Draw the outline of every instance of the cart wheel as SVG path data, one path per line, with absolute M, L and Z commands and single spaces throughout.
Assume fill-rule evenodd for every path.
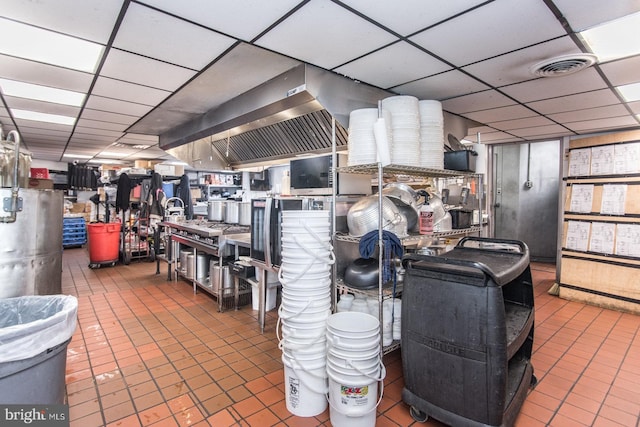
M 536 376 L 533 373 L 531 376 L 530 387 L 532 388 L 536 386 L 538 381 Z
M 131 261 L 131 256 L 130 254 L 125 252 L 123 256 L 123 262 L 125 265 L 129 265 Z
M 101 266 L 98 264 L 94 264 L 90 263 L 89 266 L 89 268 L 94 269 L 98 268 Z
M 110 264 L 111 267 L 115 267 L 116 263 L 115 261 Z
M 418 422 L 423 423 L 427 421 L 429 417 L 428 416 L 425 412 L 421 411 L 414 406 L 410 406 L 410 414 L 413 419 Z

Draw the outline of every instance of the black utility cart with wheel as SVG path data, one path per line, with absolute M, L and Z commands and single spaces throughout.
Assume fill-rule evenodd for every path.
M 453 426 L 508 426 L 513 425 L 529 389 L 536 381 L 530 359 L 532 351 L 534 326 L 534 300 L 528 248 L 522 241 L 466 237 L 453 250 L 438 256 L 408 255 L 403 258 L 403 264 L 406 269 L 403 294 L 401 346 L 405 385 L 401 398 L 411 407 L 411 415 L 417 421 L 425 421 L 431 417 Z

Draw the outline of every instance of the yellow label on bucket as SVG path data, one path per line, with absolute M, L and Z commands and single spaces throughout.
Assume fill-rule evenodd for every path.
M 366 397 L 368 394 L 368 386 L 362 386 L 358 387 L 354 386 L 349 386 L 341 385 L 341 389 L 340 392 L 342 396 L 349 397 L 353 397 L 355 398 L 360 397 Z

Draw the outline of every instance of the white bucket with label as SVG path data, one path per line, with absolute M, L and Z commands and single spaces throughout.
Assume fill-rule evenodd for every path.
M 375 367 L 367 371 L 356 368 L 351 368 L 349 373 L 338 372 L 331 364 L 326 365 L 329 379 L 329 394 L 330 416 L 331 422 L 334 427 L 374 427 L 376 419 L 376 409 L 383 397 L 383 380 L 387 372 L 378 359 Z
M 294 415 L 302 417 L 310 417 L 318 415 L 325 411 L 328 405 L 326 394 L 328 390 L 326 374 L 326 367 L 322 358 L 306 361 L 305 366 L 301 366 L 297 361 L 290 358 L 283 353 L 282 359 L 284 366 L 285 396 L 286 406 L 287 410 Z

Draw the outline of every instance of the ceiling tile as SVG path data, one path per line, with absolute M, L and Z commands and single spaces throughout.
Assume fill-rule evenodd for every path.
M 121 140 L 126 142 L 143 143 L 150 143 L 157 144 L 159 141 L 159 137 L 155 135 L 147 135 L 132 133 L 126 133 Z
M 220 60 L 214 64 L 197 77 L 186 87 L 177 94 L 166 100 L 162 105 L 163 109 L 184 111 L 194 113 L 204 113 L 241 94 L 271 79 L 300 64 L 300 62 L 255 46 L 242 43 L 237 46 Z M 225 84 L 220 84 L 222 80 Z
M 365 56 L 334 70 L 336 72 L 350 77 L 385 89 L 394 86 L 448 70 L 449 66 L 406 42 L 402 41 Z
M 128 125 L 98 121 L 81 118 L 77 121 L 77 126 L 91 128 L 110 130 L 124 132 Z
M 511 105 L 509 106 L 467 113 L 464 116 L 481 123 L 495 122 L 522 118 L 536 116 L 537 114 L 531 110 L 521 105 Z
M 504 132 L 489 132 L 481 134 L 481 142 L 484 143 L 510 142 L 511 141 L 521 141 L 522 139 Z M 476 142 L 477 134 L 470 134 L 463 139 L 465 139 Z
M 458 97 L 443 101 L 443 109 L 455 113 L 459 114 L 505 106 L 513 104 L 513 101 L 496 91 L 485 91 Z
M 132 3 L 129 7 L 116 37 L 113 46 L 124 50 L 196 70 L 202 69 L 232 45 L 236 40 L 204 28 L 138 4 Z
M 111 48 L 109 52 L 106 60 L 100 74 L 102 76 L 147 86 L 154 88 L 170 91 L 175 90 L 182 85 L 189 79 L 195 75 L 194 71 L 145 57 Z
M 635 114 L 640 114 L 640 101 L 635 101 L 637 102 L 632 102 L 627 104 Z
M 153 106 L 159 103 L 172 93 L 171 92 L 153 88 L 147 86 L 139 85 L 105 77 L 98 77 L 95 85 L 93 89 L 92 94 L 114 99 L 134 102 L 146 105 Z
M 20 129 L 32 127 L 30 128 L 36 128 L 50 130 L 59 130 L 65 132 L 70 132 L 72 128 L 71 126 L 59 124 L 36 121 L 21 119 L 16 119 L 15 121 L 17 125 Z
M 114 123 L 118 123 L 126 125 L 130 125 L 135 122 L 138 118 L 137 116 L 133 116 L 88 109 L 84 109 L 80 118 L 87 119 L 107 122 Z
M 572 129 L 581 132 L 590 131 L 598 131 L 626 127 L 637 127 L 639 124 L 637 120 L 630 116 L 602 119 L 589 120 L 578 122 L 573 122 L 567 125 Z
M 541 136 L 551 135 L 553 134 L 558 135 L 562 135 L 571 134 L 571 132 L 562 126 L 555 124 L 534 127 L 510 130 L 509 133 L 510 133 L 523 138 L 529 138 Z
M 569 95 L 606 88 L 607 85 L 594 68 L 589 68 L 574 74 L 557 77 L 540 78 L 533 80 L 500 88 L 501 91 L 521 102 L 528 102 Z
M 84 133 L 74 132 L 72 140 L 78 140 L 91 141 L 105 143 L 110 144 L 114 142 L 118 138 L 112 136 L 104 135 L 100 135 Z
M 519 0 L 516 8 L 511 0 L 497 0 L 468 13 L 460 16 L 416 35 L 411 40 L 457 66 L 461 66 L 567 34 L 555 17 L 541 0 Z
M 577 2 L 574 0 L 554 0 L 554 2 L 568 21 L 572 29 L 577 32 L 594 26 L 635 12 L 640 11 L 640 2 L 634 0 L 630 1 L 612 1 L 590 0 L 581 0 Z
M 527 128 L 555 124 L 550 120 L 541 116 L 535 116 L 526 118 L 496 122 L 492 122 L 486 123 L 490 126 L 500 130 L 509 131 L 517 129 Z
M 543 43 L 484 61 L 473 64 L 463 69 L 481 80 L 495 87 L 503 86 L 524 81 L 538 78 L 530 72 L 530 68 L 541 61 L 553 58 L 557 56 L 572 53 L 581 53 L 573 41 L 567 36 L 547 42 Z
M 44 113 L 60 115 L 76 118 L 80 111 L 80 108 L 72 106 L 41 101 L 30 99 L 5 96 L 5 98 L 10 109 L 19 109 Z
M 123 114 L 135 116 L 141 116 L 150 111 L 152 107 L 147 105 L 108 98 L 100 96 L 92 95 L 87 101 L 85 107 L 90 109 L 111 112 L 117 112 Z
M 572 111 L 548 115 L 548 117 L 559 122 L 568 123 L 580 121 L 607 118 L 624 116 L 629 114 L 625 106 L 621 104 L 613 105 Z
M 123 0 L 39 0 L 35 1 L 15 0 L 2 0 L 2 15 L 22 22 L 74 36 L 103 44 L 107 43 L 123 4 Z
M 487 90 L 488 86 L 465 74 L 457 70 L 450 71 L 391 88 L 393 91 L 402 94 L 411 94 L 421 99 L 434 99 L 441 100 L 458 96 L 469 93 Z
M 530 107 L 539 112 L 546 115 L 564 112 L 584 109 L 602 106 L 618 104 L 619 101 L 615 94 L 609 89 L 600 90 L 554 98 L 529 103 Z
M 392 35 L 376 26 L 328 0 L 312 0 L 258 40 L 256 44 L 324 68 L 331 69 L 392 42 L 396 40 Z
M 93 78 L 92 74 L 82 72 L 27 60 L 4 55 L 0 55 L 0 77 L 35 84 L 79 92 L 86 92 L 90 87 Z
M 222 0 L 143 0 L 142 2 L 155 7 L 245 41 L 251 41 L 257 36 L 298 4 L 300 0 L 279 0 L 275 2 L 271 1 L 267 2 L 263 0 L 236 0 L 232 1 Z
M 136 132 L 159 135 L 178 125 L 193 119 L 197 118 L 200 114 L 176 110 L 169 110 L 161 106 L 145 117 L 144 120 L 133 125 L 129 130 Z
M 598 65 L 613 86 L 618 86 L 633 83 L 640 82 L 640 74 L 638 71 L 640 68 L 640 56 L 636 56 Z
M 51 144 L 64 145 L 68 141 L 68 137 L 61 135 L 48 134 L 25 132 L 21 132 L 21 137 L 23 141 L 30 145 L 36 143 L 45 144 Z
M 44 129 L 36 127 L 22 126 L 20 128 L 21 134 L 25 134 L 47 136 L 58 138 L 68 139 L 71 134 L 71 127 L 69 126 L 65 129 Z
M 122 132 L 100 129 L 83 127 L 77 125 L 74 131 L 74 135 L 94 135 L 105 136 L 113 138 L 120 138 L 123 134 Z
M 393 31 L 403 36 L 407 36 L 413 33 L 426 28 L 452 16 L 465 11 L 484 2 L 486 0 L 458 0 L 454 2 L 441 0 L 433 1 L 426 5 L 424 0 L 408 0 L 401 2 L 374 2 L 370 0 L 342 0 L 343 3 L 355 9 Z

